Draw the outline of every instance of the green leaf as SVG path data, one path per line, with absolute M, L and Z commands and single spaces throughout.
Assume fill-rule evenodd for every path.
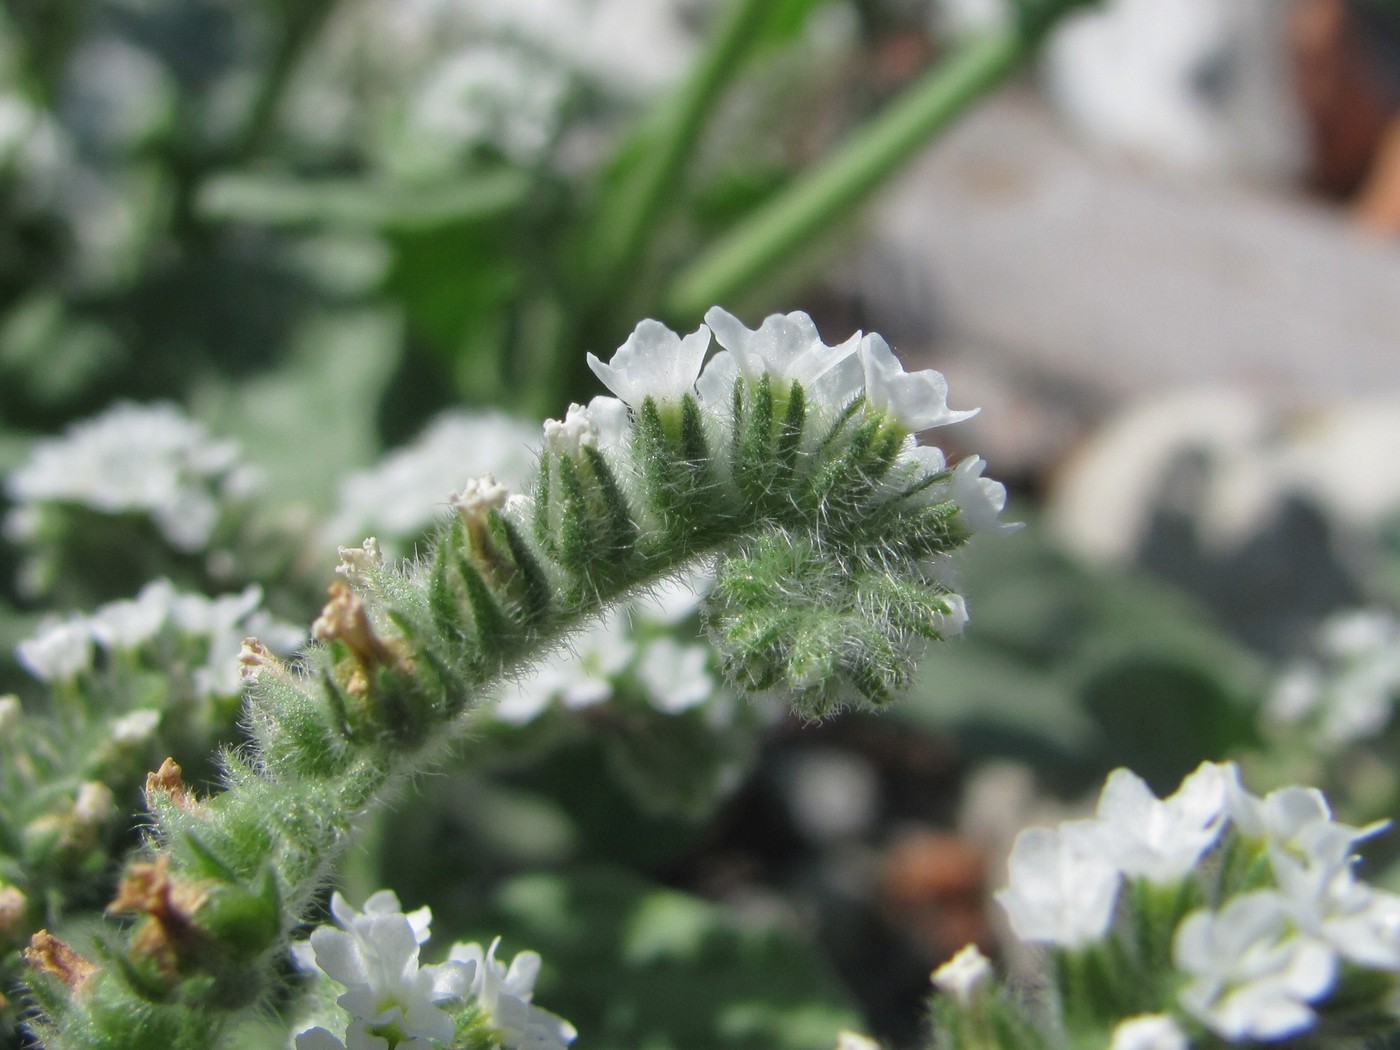
M 399 231 L 432 230 L 445 225 L 484 221 L 510 213 L 521 206 L 528 191 L 528 178 L 520 171 L 505 170 L 437 183 L 395 182 L 356 177 L 311 179 L 291 174 L 232 172 L 211 177 L 199 190 L 196 207 L 204 219 L 281 228 L 329 227 Z

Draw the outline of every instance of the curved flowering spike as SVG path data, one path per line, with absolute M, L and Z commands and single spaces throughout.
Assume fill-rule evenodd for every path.
M 729 677 L 742 691 L 776 693 L 809 719 L 852 705 L 883 706 L 909 682 L 923 647 L 961 632 L 967 605 L 947 587 L 949 557 L 978 530 L 995 530 L 1005 490 L 981 477 L 980 459 L 949 470 L 941 452 L 916 444 L 913 428 L 953 420 L 940 379 L 902 373 L 881 343 L 855 337 L 828 347 L 806 314 L 774 315 L 752 331 L 720 309 L 706 317 L 723 348 L 698 375 L 707 330 L 683 337 L 644 323 L 599 373 L 623 399 L 602 396 L 546 425 L 535 478 L 517 497 L 485 478 L 467 485 L 424 557 L 408 564 L 381 559 L 371 544 L 349 556 L 303 659 L 278 666 L 250 646 L 244 663 L 253 746 L 225 756 L 228 791 L 197 806 L 156 805 L 157 854 L 167 858 L 172 878 L 211 888 L 270 875 L 287 930 L 302 920 L 340 847 L 358 828 L 365 810 L 433 757 L 464 716 L 601 617 L 609 606 L 712 560 L 718 580 L 701 609 Z M 336 905 L 341 928 L 312 935 L 317 963 L 348 984 L 344 1005 L 359 1017 L 345 1040 L 352 1045 L 379 1029 L 439 1039 L 437 991 L 418 964 L 419 932 L 387 897 L 358 914 Z M 127 989 L 145 1010 L 156 1000 L 211 1014 L 245 998 L 257 974 L 227 972 L 181 955 L 180 965 Z M 493 1023 L 531 1047 L 564 1045 L 565 1030 L 502 991 Z M 55 1019 L 73 1049 L 96 1050 L 104 1022 L 76 998 Z M 128 983 L 141 947 L 131 938 L 112 950 L 108 984 Z M 1068 884 L 1076 866 L 1065 864 L 1063 894 L 1085 892 Z M 1099 879 L 1094 908 L 1117 884 Z M 1060 913 L 1077 938 L 1088 922 Z M 247 958 L 230 948 L 209 958 Z

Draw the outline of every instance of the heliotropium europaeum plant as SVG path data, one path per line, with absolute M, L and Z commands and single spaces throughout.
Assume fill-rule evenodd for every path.
M 949 582 L 949 557 L 977 531 L 997 531 L 1005 493 L 975 456 L 953 466 L 915 434 L 971 415 L 948 408 L 946 383 L 936 371 L 907 373 L 879 335 L 858 336 L 828 347 L 805 314 L 769 317 L 756 332 L 718 308 L 684 339 L 654 321 L 643 322 L 607 364 L 590 356 L 589 365 L 618 397 L 600 397 L 546 423 L 537 476 L 515 496 L 489 477 L 470 482 L 453 500 L 454 513 L 422 559 L 386 564 L 374 539 L 342 552 L 341 575 L 312 631 L 317 643 L 289 666 L 252 638 L 241 652 L 251 744 L 224 756 L 226 790 L 210 798 L 195 797 L 172 761 L 147 780 L 146 797 L 156 824 L 149 855 L 128 865 L 108 912 L 134 919 L 97 936 L 90 959 L 45 932 L 29 948 L 44 1044 L 55 1050 L 158 1045 L 184 1050 L 216 1045 L 225 1017 L 264 1001 L 289 931 L 306 917 L 340 849 L 368 810 L 443 752 L 465 720 L 498 690 L 617 602 L 710 560 L 716 577 L 703 611 L 729 680 L 743 693 L 778 693 L 803 717 L 818 718 L 848 706 L 883 706 L 907 683 L 923 645 L 961 632 L 967 610 Z
M 1124 768 L 1109 775 L 1094 818 L 1021 832 L 1008 862 L 1009 885 L 996 895 L 1017 938 L 1043 948 L 1044 979 L 1036 1002 L 995 981 L 989 962 L 971 945 L 933 974 L 936 1045 L 947 1050 L 1098 1046 L 1118 1050 L 1178 1050 L 1227 1044 L 1301 1047 L 1339 1044 L 1395 1031 L 1400 1004 L 1400 898 L 1358 878 L 1356 846 L 1386 828 L 1384 823 L 1358 828 L 1335 821 L 1324 795 L 1315 788 L 1289 786 L 1259 798 L 1243 788 L 1236 765 L 1206 762 L 1188 776 L 1168 799 L 1157 799 L 1140 778 Z

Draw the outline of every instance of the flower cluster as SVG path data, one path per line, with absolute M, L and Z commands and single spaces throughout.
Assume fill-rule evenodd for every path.
M 171 636 L 183 650 L 197 649 L 200 654 L 190 673 L 193 693 L 201 697 L 232 697 L 238 695 L 241 683 L 237 659 L 243 637 L 256 633 L 278 652 L 290 652 L 306 639 L 304 630 L 277 620 L 261 608 L 262 588 L 252 584 L 240 593 L 211 598 L 203 594 L 178 592 L 168 580 L 161 579 L 146 585 L 135 598 L 106 603 L 90 614 L 77 613 L 45 622 L 34 636 L 19 643 L 15 652 L 20 662 L 35 677 L 49 683 L 66 683 L 93 669 L 99 650 L 111 661 L 130 657 L 152 647 L 162 636 Z
M 1114 1047 L 1180 1047 L 1201 1026 L 1223 1039 L 1240 1042 L 1282 1039 L 1312 1030 L 1322 1017 L 1364 1027 L 1390 1017 L 1400 969 L 1400 899 L 1357 878 L 1355 846 L 1384 826 L 1357 828 L 1335 821 L 1325 799 L 1315 788 L 1287 787 L 1258 798 L 1243 788 L 1235 765 L 1204 763 L 1167 799 L 1158 799 L 1134 773 L 1120 769 L 1108 777 L 1095 818 L 1021 832 L 1009 862 L 1009 885 L 997 895 L 1015 933 L 1024 940 L 1051 946 L 1058 957 L 1065 1017 L 1076 1018 L 1129 1004 L 1145 1017 L 1118 1015 Z
M 671 502 L 704 505 L 713 518 L 747 507 L 814 505 L 819 514 L 811 533 L 777 532 L 742 559 L 722 561 L 705 611 L 729 676 L 747 691 L 806 696 L 803 708 L 816 716 L 859 697 L 878 704 L 907 680 L 919 641 L 959 634 L 967 617 L 964 602 L 938 581 L 948 576 L 940 555 L 972 533 L 1003 530 L 1004 486 L 981 476 L 986 464 L 975 455 L 950 468 L 938 448 L 917 443 L 914 434 L 973 415 L 948 408 L 946 381 L 934 370 L 906 373 L 881 336 L 858 334 L 837 345 L 827 346 L 806 314 L 773 315 L 753 331 L 722 309 L 713 308 L 699 330 L 683 338 L 655 321 L 643 322 L 607 364 L 590 354 L 589 365 L 614 395 L 572 408 L 565 420 L 546 428 L 545 464 L 593 456 L 625 478 L 630 465 L 667 498 L 653 509 L 663 530 L 679 530 Z M 804 602 L 798 580 L 837 575 L 817 549 L 837 537 L 839 511 L 862 502 L 868 534 L 852 527 L 853 550 L 840 563 L 847 590 L 843 600 L 827 588 Z M 876 535 L 881 513 L 930 510 L 928 540 Z M 927 592 L 894 591 L 860 572 L 864 564 L 883 581 L 901 554 L 931 586 Z M 710 449 L 719 468 L 701 482 L 685 469 Z M 868 653 L 885 650 L 878 667 L 866 664 Z M 619 519 L 618 542 L 626 542 L 626 522 Z M 823 465 L 823 459 L 841 461 L 839 469 Z
M 423 966 L 419 960 L 420 947 L 430 938 L 431 911 L 425 907 L 405 915 L 394 892 L 382 889 L 367 900 L 363 912 L 356 911 L 338 892 L 332 896 L 331 911 L 336 925 L 318 927 L 306 941 L 292 945 L 293 958 L 304 972 L 322 974 L 347 989 L 334 1000 L 345 1020 L 327 1022 L 345 1033 L 343 1038 L 321 1023 L 306 1027 L 295 1036 L 296 1050 L 392 1050 L 396 1047 L 454 1045 L 457 1036 L 471 1026 L 485 1025 L 492 1035 L 491 1044 L 507 1050 L 563 1050 L 577 1036 L 573 1026 L 531 1003 L 541 958 L 534 952 L 519 953 L 508 967 L 495 959 L 499 938 L 485 950 L 477 943 L 455 943 L 444 963 Z
M 1265 709 L 1265 718 L 1276 724 L 1308 728 L 1329 750 L 1379 735 L 1390 722 L 1396 701 L 1400 696 L 1400 624 L 1394 615 L 1381 609 L 1351 610 L 1327 619 L 1318 637 L 1318 660 L 1295 662 L 1278 681 Z
M 506 722 L 519 724 L 531 721 L 556 702 L 567 709 L 583 709 L 613 698 L 626 677 L 634 680 L 650 705 L 663 714 L 679 714 L 702 705 L 719 694 L 720 684 L 712 670 L 712 657 L 708 645 L 678 640 L 674 629 L 693 614 L 712 581 L 702 576 L 681 583 L 667 584 L 573 637 L 567 647 L 547 658 L 531 674 L 509 685 L 493 708 L 494 716 Z
M 77 504 L 105 514 L 135 513 L 150 516 L 168 543 L 185 553 L 200 550 L 208 543 L 219 518 L 222 500 L 247 495 L 256 482 L 256 474 L 240 463 L 238 448 L 233 442 L 212 440 L 204 428 L 170 404 L 137 405 L 121 402 L 100 415 L 73 425 L 63 437 L 37 442 L 27 462 L 7 478 L 7 495 L 17 505 L 5 522 L 9 537 L 24 542 L 40 527 L 36 515 L 46 505 Z
M 445 494 L 462 488 L 470 479 L 489 472 L 508 486 L 519 486 L 528 476 L 535 460 L 529 446 L 537 439 L 537 429 L 500 412 L 448 412 L 438 416 L 411 444 L 390 453 L 372 468 L 352 474 L 338 487 L 337 506 L 325 531 L 334 545 L 372 534 L 389 551 L 405 554 L 438 522 L 445 508 Z

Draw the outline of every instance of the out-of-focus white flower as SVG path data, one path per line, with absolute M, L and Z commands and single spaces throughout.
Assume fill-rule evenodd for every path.
M 143 743 L 152 737 L 161 719 L 161 712 L 149 709 L 142 709 L 130 712 L 112 721 L 109 731 L 112 741 L 122 745 Z
M 1275 857 L 1274 871 L 1279 885 L 1279 893 L 1289 917 L 1300 932 L 1328 946 L 1342 958 L 1368 968 L 1400 974 L 1400 897 L 1380 891 L 1356 879 L 1352 867 L 1354 859 L 1349 857 L 1339 863 L 1302 864 Z
M 1387 610 L 1351 610 L 1327 619 L 1319 632 L 1320 662 L 1300 661 L 1286 669 L 1266 702 L 1265 717 L 1284 724 L 1309 723 L 1327 746 L 1338 747 L 1377 735 L 1390 722 L 1400 691 L 1400 622 Z
M 1008 886 L 995 895 L 1005 911 L 1015 933 L 1025 941 L 1049 943 L 1068 948 L 1079 947 L 1102 939 L 1112 919 L 1121 877 L 1117 867 L 1097 854 L 1095 837 L 1084 834 L 1084 826 L 1069 822 L 1058 829 L 1030 828 L 1019 833 L 1008 861 Z
M 1227 783 L 1234 775 L 1233 767 L 1203 762 L 1168 799 L 1158 800 L 1144 782 L 1129 770 L 1120 768 L 1109 775 L 1098 802 L 1097 819 L 1089 826 L 1101 853 L 1125 875 L 1158 883 L 1171 883 L 1192 873 L 1202 854 L 1217 841 L 1225 824 Z
M 696 383 L 703 402 L 725 411 L 732 402 L 733 382 L 738 376 L 755 383 L 766 373 L 778 389 L 795 381 L 801 384 L 809 403 L 839 409 L 862 391 L 862 367 L 856 353 L 862 337 L 859 332 L 837 346 L 825 345 L 807 313 L 774 314 L 765 319 L 757 330 L 749 330 L 740 320 L 717 306 L 705 314 L 705 321 L 724 350 L 713 357 Z
M 592 353 L 587 355 L 588 366 L 610 390 L 632 408 L 639 409 L 649 396 L 660 407 L 678 405 L 685 394 L 692 393 L 710 344 L 710 330 L 702 324 L 696 332 L 682 338 L 657 320 L 643 320 L 606 365 Z
M 951 997 L 964 1006 L 970 1005 L 990 984 L 993 979 L 993 972 L 990 962 L 981 952 L 975 944 L 969 943 L 934 971 L 931 976 L 932 983 L 938 990 Z
M 574 1027 L 562 1018 L 531 1004 L 535 983 L 541 967 L 540 955 L 531 951 L 518 953 L 508 968 L 494 958 L 501 939 L 497 937 L 485 951 L 479 943 L 457 943 L 449 951 L 449 960 L 470 968 L 474 976 L 468 993 L 489 1016 L 504 1050 L 563 1050 L 578 1036 Z
M 1269 1040 L 1297 1034 L 1312 1026 L 1316 1017 L 1311 1005 L 1329 993 L 1336 981 L 1336 956 L 1329 947 L 1311 938 L 1293 933 L 1283 900 L 1273 891 L 1259 891 L 1232 898 L 1220 912 L 1196 911 L 1179 924 L 1174 941 L 1175 965 L 1192 978 L 1179 994 L 1180 1005 L 1222 1037 L 1232 1040 Z
M 1115 1028 L 1109 1050 L 1188 1050 L 1189 1040 L 1176 1021 L 1170 1016 L 1163 1014 L 1147 1014 L 1126 1019 Z
M 92 614 L 89 622 L 94 639 L 108 651 L 133 651 L 157 636 L 167 621 L 174 607 L 176 594 L 173 586 L 167 579 L 158 579 L 145 585 L 135 599 L 113 601 L 102 606 Z
M 976 415 L 978 410 L 954 411 L 947 406 L 948 386 L 942 374 L 930 368 L 907 374 L 884 338 L 871 333 L 860 340 L 857 353 L 863 371 L 867 403 L 873 410 L 890 415 L 907 431 L 915 433 L 934 427 L 958 422 Z
M 670 636 L 661 636 L 647 643 L 637 665 L 636 672 L 653 706 L 665 713 L 676 714 L 702 704 L 714 693 L 717 683 L 709 671 L 710 654 L 707 647 L 699 644 L 683 645 Z
M 261 609 L 262 589 L 252 584 L 242 592 L 210 598 L 199 594 L 181 594 L 176 597 L 171 614 L 172 623 L 181 633 L 207 639 L 208 650 L 205 662 L 194 670 L 194 683 L 197 691 L 203 696 L 236 696 L 240 690 L 242 682 L 238 659 L 244 637 L 254 635 L 275 652 L 286 654 L 307 640 L 304 628 L 276 620 Z
M 91 826 L 103 825 L 117 813 L 116 801 L 112 791 L 104 783 L 89 780 L 80 786 L 76 796 L 73 808 L 73 816 L 84 824 Z
M 395 169 L 410 167 L 410 174 L 420 174 L 424 169 L 441 170 L 461 161 L 463 152 L 482 144 L 491 144 L 517 163 L 532 164 L 541 159 L 559 131 L 570 86 L 569 74 L 523 49 L 499 41 L 485 41 L 448 56 L 433 68 L 406 108 L 404 141 L 386 161 Z
M 709 566 L 696 570 L 678 579 L 668 580 L 633 599 L 632 610 L 635 616 L 641 619 L 671 626 L 681 623 L 693 614 L 715 582 Z
M 615 678 L 630 664 L 636 652 L 636 647 L 617 619 L 603 619 L 571 640 L 569 647 L 544 661 L 531 676 L 506 688 L 493 709 L 497 718 L 512 724 L 525 724 L 538 716 L 556 699 L 567 708 L 578 709 L 604 702 L 613 695 Z
M 19 643 L 16 648 L 16 655 L 22 666 L 37 678 L 47 682 L 68 682 L 91 668 L 93 653 L 92 633 L 87 620 L 81 616 L 43 624 L 36 635 Z
M 1243 789 L 1235 769 L 1226 784 L 1228 811 L 1237 831 L 1245 837 L 1263 841 L 1267 846 L 1275 870 L 1288 866 L 1334 870 L 1347 863 L 1357 843 L 1383 830 L 1388 824 L 1381 822 L 1360 828 L 1335 822 L 1325 796 L 1316 788 L 1292 786 L 1277 790 L 1260 799 Z
M 142 406 L 121 402 L 97 417 L 74 424 L 63 437 L 37 442 L 27 462 L 7 478 L 7 493 L 16 504 L 78 504 L 109 514 L 148 513 L 165 538 L 176 548 L 190 553 L 207 545 L 220 513 L 225 484 L 238 474 L 238 448 L 233 442 L 212 440 L 202 426 L 186 417 L 176 406 L 164 403 Z
M 398 1045 L 427 1044 L 429 1040 L 450 1043 L 456 1034 L 452 1017 L 437 1004 L 463 998 L 474 977 L 470 967 L 456 960 L 433 966 L 419 966 L 419 946 L 428 939 L 431 914 L 426 908 L 404 915 L 395 894 L 385 889 L 368 898 L 364 912 L 355 911 L 338 892 L 333 895 L 330 910 L 338 928 L 323 925 L 312 932 L 309 940 L 294 950 L 299 966 L 311 964 L 348 989 L 336 1001 L 353 1018 L 345 1043 L 348 1047 L 373 1046 L 383 1031 L 393 1031 Z M 326 1030 L 322 1036 L 314 1029 L 298 1037 L 298 1047 L 333 1046 L 337 1038 Z
M 529 445 L 537 440 L 537 429 L 500 412 L 471 413 L 455 412 L 440 414 L 413 443 L 387 455 L 376 466 L 348 477 L 339 489 L 336 512 L 326 532 L 336 544 L 372 534 L 389 544 L 409 543 L 430 528 L 443 509 L 449 493 L 460 490 L 468 480 L 489 472 L 509 488 L 517 488 L 527 480 L 535 461 Z

